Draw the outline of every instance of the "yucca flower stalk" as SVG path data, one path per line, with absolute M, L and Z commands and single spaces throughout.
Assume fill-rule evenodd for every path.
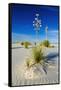
M 38 40 L 38 36 L 40 29 L 41 25 L 42 27 L 41 20 L 39 18 L 39 14 L 37 13 L 35 18 L 33 22 L 33 26 L 36 33 L 36 43 Z

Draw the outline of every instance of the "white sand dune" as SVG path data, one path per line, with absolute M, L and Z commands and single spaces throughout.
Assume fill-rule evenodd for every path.
M 54 83 L 58 83 L 58 57 L 57 52 L 58 54 L 58 49 L 56 46 L 55 48 L 51 48 L 47 49 L 47 47 L 44 53 L 46 54 L 44 55 L 48 55 L 50 58 L 50 60 L 48 60 L 49 62 L 47 70 L 47 74 L 45 74 L 45 72 L 43 70 L 41 65 L 38 65 L 37 67 L 37 65 L 33 67 L 32 68 L 27 70 L 27 69 L 24 63 L 27 57 L 29 56 L 31 48 L 27 49 L 23 48 L 18 48 L 12 49 L 12 86 L 26 85 L 41 84 L 47 84 Z M 52 52 L 55 56 L 51 57 L 53 56 L 49 56 L 52 55 Z

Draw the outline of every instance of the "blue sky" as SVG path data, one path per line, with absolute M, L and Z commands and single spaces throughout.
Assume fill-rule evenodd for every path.
M 39 19 L 41 19 L 42 27 L 40 29 L 38 39 L 40 42 L 46 39 L 46 35 L 45 30 L 46 24 L 48 27 L 48 40 L 50 40 L 50 42 L 54 42 L 54 43 L 58 42 L 58 16 L 59 18 L 58 11 L 58 7 L 45 6 L 37 5 L 27 5 L 13 4 L 11 8 L 12 18 L 12 40 L 13 42 L 18 41 L 26 41 L 24 40 L 28 41 L 32 41 L 30 42 L 36 41 L 36 33 L 33 26 L 33 22 L 35 17 L 35 14 L 38 13 L 39 15 Z

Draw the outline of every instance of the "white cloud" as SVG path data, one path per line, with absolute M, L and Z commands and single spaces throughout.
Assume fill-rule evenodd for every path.
M 34 41 L 35 40 L 35 36 L 24 34 L 22 34 L 12 33 L 12 41 L 26 41 L 24 40 L 30 41 L 28 40 L 32 41 L 30 40 Z
M 30 41 L 31 42 L 36 41 L 36 35 L 32 35 L 22 34 L 16 33 L 12 33 L 12 42 L 19 41 Z M 52 30 L 48 31 L 48 40 L 49 40 L 53 42 L 57 42 L 58 40 L 58 30 Z M 41 35 L 43 36 L 39 35 L 38 40 L 39 41 L 43 41 L 45 39 L 45 35 Z
M 58 33 L 58 30 L 49 30 L 48 33 Z

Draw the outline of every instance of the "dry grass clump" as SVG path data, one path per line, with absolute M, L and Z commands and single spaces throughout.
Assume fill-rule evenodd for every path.
M 27 41 L 24 42 L 20 42 L 22 43 L 20 44 L 26 48 L 28 48 L 29 45 L 30 47 L 31 43 Z

